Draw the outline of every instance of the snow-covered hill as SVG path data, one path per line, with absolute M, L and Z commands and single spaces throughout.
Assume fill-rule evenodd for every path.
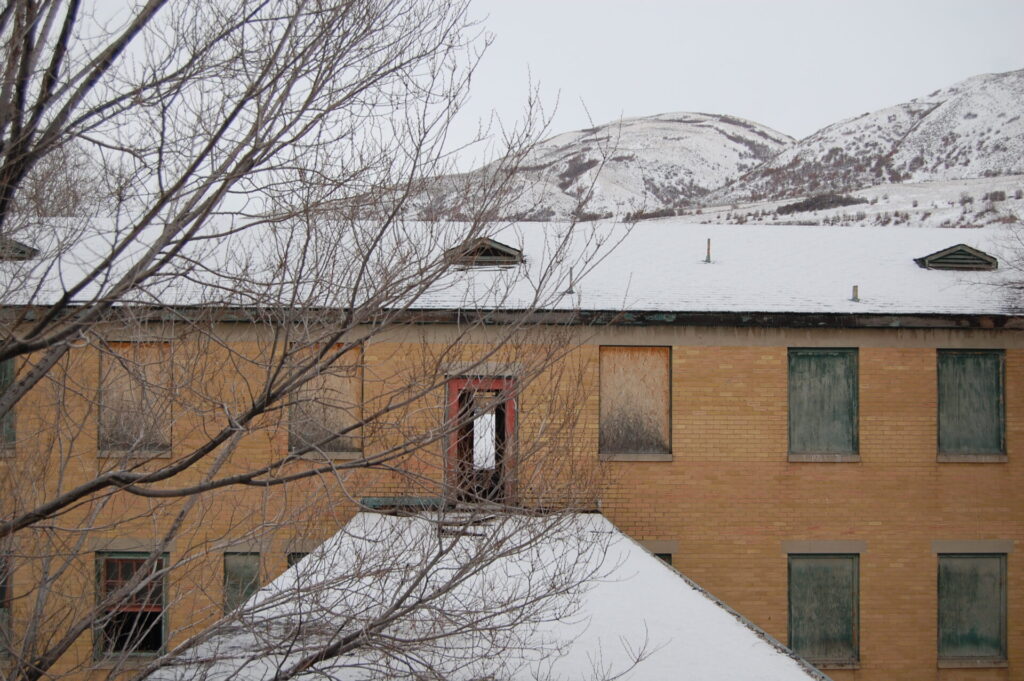
M 581 196 L 593 193 L 585 207 L 586 213 L 619 215 L 690 206 L 715 189 L 769 159 L 793 143 L 792 138 L 764 126 L 735 117 L 697 113 L 671 113 L 641 118 L 626 119 L 592 128 L 560 134 L 537 145 L 516 176 L 515 202 L 503 212 L 506 217 L 537 220 L 567 219 L 579 208 Z M 458 214 L 458 202 L 466 197 L 462 192 L 451 188 L 464 186 L 465 175 L 433 188 L 419 204 L 421 217 Z
M 980 75 L 917 99 L 828 126 L 790 147 L 709 197 L 715 203 L 792 197 L 831 191 L 853 190 L 885 182 L 914 182 L 962 179 L 1024 173 L 1024 69 L 1007 73 Z

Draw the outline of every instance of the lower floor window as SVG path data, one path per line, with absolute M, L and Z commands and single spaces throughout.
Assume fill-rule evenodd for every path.
M 259 588 L 259 576 L 260 554 L 253 552 L 247 553 L 224 553 L 224 604 L 225 612 L 229 612 L 243 605 Z
M 859 581 L 858 567 L 859 557 L 855 554 L 790 554 L 789 559 L 789 646 L 798 654 L 814 664 L 854 664 L 859 658 Z
M 940 659 L 948 661 L 1006 661 L 1006 554 L 939 554 L 938 565 L 938 651 Z
M 97 556 L 97 571 L 99 583 L 99 601 L 105 608 L 97 633 L 97 649 L 100 654 L 123 653 L 157 653 L 163 648 L 165 627 L 164 616 L 164 574 L 165 557 L 161 556 L 147 567 L 148 554 L 140 553 L 110 554 L 104 553 Z M 116 598 L 112 603 L 106 603 L 112 595 Z M 138 575 L 143 569 L 148 573 L 143 575 Z

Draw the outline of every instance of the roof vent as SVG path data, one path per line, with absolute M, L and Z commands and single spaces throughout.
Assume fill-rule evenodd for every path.
M 998 268 L 998 261 L 995 257 L 964 244 L 959 244 L 913 260 L 922 268 L 942 270 L 994 270 Z
M 517 265 L 524 262 L 523 252 L 519 250 L 490 238 L 478 237 L 446 251 L 446 257 L 456 264 L 467 267 L 505 267 Z
M 34 258 L 39 254 L 39 250 L 8 237 L 0 236 L 0 260 L 15 261 L 26 260 Z

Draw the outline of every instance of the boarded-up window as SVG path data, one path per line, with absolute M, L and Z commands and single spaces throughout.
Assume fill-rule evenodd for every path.
M 789 558 L 789 647 L 809 661 L 816 664 L 849 664 L 857 661 L 859 654 L 859 636 L 858 555 L 842 555 L 791 554 Z
M 790 348 L 789 353 L 789 441 L 791 453 L 822 454 L 852 454 L 858 451 L 858 355 L 856 349 L 810 349 Z
M 1006 660 L 1006 554 L 940 554 L 938 565 L 938 642 L 939 658 L 947 660 L 969 660 L 1002 661 Z
M 943 453 L 966 454 L 1004 454 L 1004 401 L 1003 380 L 1004 352 L 997 350 L 939 350 L 938 355 L 938 411 L 939 451 Z
M 599 451 L 604 454 L 657 453 L 671 453 L 670 425 L 670 349 L 666 347 L 645 347 L 601 346 L 600 351 L 600 418 Z
M 108 344 L 100 359 L 100 372 L 99 449 L 140 453 L 165 451 L 171 448 L 171 390 L 172 386 L 171 347 L 168 343 L 149 343 L 120 342 Z
M 96 633 L 96 653 L 101 656 L 112 653 L 156 653 L 162 650 L 165 636 L 164 617 L 164 577 L 160 572 L 164 567 L 165 557 L 160 557 L 149 567 L 150 573 L 138 582 L 130 593 L 108 606 Z M 147 554 L 97 554 L 98 597 L 102 601 L 134 582 L 137 573 L 146 568 Z
M 224 553 L 224 606 L 225 612 L 230 612 L 245 603 L 259 589 L 259 573 L 260 553 Z
M 15 420 L 15 413 L 13 407 L 0 417 L 0 448 L 9 448 L 14 447 L 16 439 Z M 14 382 L 15 374 L 14 359 L 8 359 L 0 363 L 0 395 L 3 395 Z
M 361 353 L 359 348 L 354 348 L 328 366 L 324 368 L 303 385 L 295 394 L 289 413 L 289 450 L 310 449 L 330 454 L 351 453 L 360 452 L 362 447 L 358 429 L 353 428 L 361 418 L 362 389 Z M 295 354 L 299 362 L 320 349 L 314 347 Z

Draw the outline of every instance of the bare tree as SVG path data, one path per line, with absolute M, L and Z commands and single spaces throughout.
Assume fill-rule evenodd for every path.
M 522 263 L 525 237 L 486 218 L 500 214 L 511 177 L 536 135 L 538 119 L 504 132 L 505 149 L 487 173 L 476 174 L 459 222 L 407 223 L 405 209 L 429 179 L 449 170 L 444 140 L 484 43 L 464 4 L 448 0 L 147 0 L 122 8 L 65 0 L 13 0 L 0 13 L 5 65 L 0 93 L 0 394 L 3 421 L 0 632 L 9 660 L 0 672 L 8 680 L 85 674 L 158 674 L 171 660 L 203 653 L 224 635 L 245 626 L 260 642 L 246 658 L 267 665 L 283 680 L 356 654 L 362 676 L 446 674 L 512 653 L 519 625 L 561 615 L 593 571 L 600 543 L 574 529 L 565 512 L 590 507 L 598 474 L 580 457 L 575 432 L 581 376 L 589 369 L 571 360 L 572 334 L 537 311 L 561 308 L 570 319 L 573 272 L 579 277 L 606 246 L 597 231 L 580 234 L 571 225 L 548 230 Z M 434 530 L 426 543 L 384 542 L 384 550 L 328 571 L 303 600 L 279 591 L 232 611 L 238 600 L 282 567 L 285 552 L 300 553 L 336 532 L 364 496 L 419 498 Z M 375 608 L 277 616 L 274 604 L 317 601 L 317 593 L 373 591 Z M 524 566 L 523 590 L 484 589 L 495 560 L 518 557 Z M 566 547 L 552 572 L 543 537 L 555 537 Z M 257 572 L 228 584 L 220 560 Z M 498 511 L 485 540 L 471 529 Z

